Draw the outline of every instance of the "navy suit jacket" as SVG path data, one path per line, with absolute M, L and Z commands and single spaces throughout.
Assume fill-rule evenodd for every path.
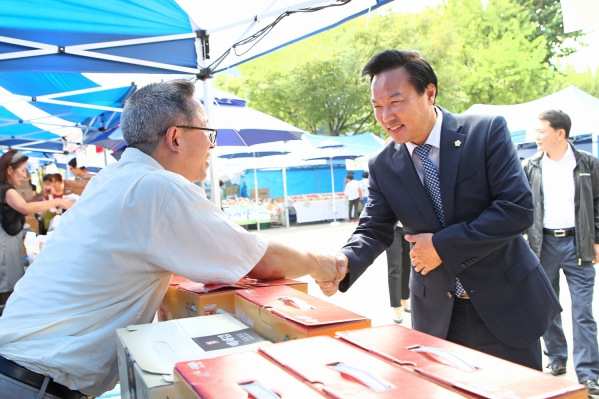
M 390 143 L 369 161 L 370 189 L 368 201 L 357 228 L 341 251 L 349 259 L 349 273 L 340 285 L 340 291 L 345 292 L 392 242 L 394 227 L 398 219 L 402 223 L 407 234 L 434 233 L 433 245 L 444 263 L 426 275 L 411 272 L 410 282 L 413 329 L 446 339 L 452 313 L 455 277 L 459 278 L 471 299 L 473 305 L 488 328 L 504 344 L 517 348 L 527 347 L 543 334 L 561 310 L 558 300 L 537 258 L 521 235 L 533 223 L 533 203 L 531 193 L 504 119 L 500 117 L 456 115 L 443 110 L 443 120 L 441 133 L 439 173 L 442 203 L 446 228 L 441 226 L 405 145 L 396 150 L 394 143 Z

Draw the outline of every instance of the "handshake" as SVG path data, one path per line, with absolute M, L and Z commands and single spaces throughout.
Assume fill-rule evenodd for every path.
M 335 255 L 324 255 L 320 254 L 316 255 L 316 261 L 312 263 L 310 275 L 320 287 L 323 293 L 327 296 L 331 296 L 337 292 L 339 287 L 339 283 L 344 279 L 348 271 L 348 258 L 343 254 L 339 253 Z

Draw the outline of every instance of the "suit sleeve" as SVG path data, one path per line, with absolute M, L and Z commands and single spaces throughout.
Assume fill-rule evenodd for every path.
M 485 164 L 489 193 L 491 200 L 488 207 L 475 219 L 469 222 L 462 222 L 451 225 L 434 234 L 433 243 L 447 270 L 454 277 L 466 267 L 476 266 L 476 262 L 509 242 L 529 228 L 533 222 L 533 198 L 522 167 L 512 142 L 505 120 L 501 117 L 495 117 L 490 122 L 486 133 L 485 154 Z
M 591 174 L 592 182 L 592 187 L 594 206 L 594 218 L 595 232 L 594 243 L 599 245 L 599 160 L 595 157 L 591 157 L 592 166 L 592 170 Z
M 393 243 L 394 237 L 394 228 L 397 222 L 397 218 L 380 191 L 377 181 L 377 173 L 370 160 L 369 193 L 368 202 L 360 218 L 360 223 L 346 244 L 340 251 L 348 257 L 349 265 L 349 273 L 340 284 L 340 291 L 345 292 L 365 271 L 383 251 Z M 382 174 L 386 172 L 381 169 Z

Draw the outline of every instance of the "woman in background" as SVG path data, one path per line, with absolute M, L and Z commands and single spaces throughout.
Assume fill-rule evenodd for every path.
M 68 209 L 72 206 L 71 202 L 61 199 L 56 199 L 40 202 L 41 193 L 25 200 L 14 187 L 20 185 L 27 177 L 27 163 L 28 157 L 16 150 L 10 150 L 0 157 L 0 219 L 1 223 L 0 236 L 0 316 L 17 281 L 24 275 L 22 244 L 22 231 L 25 219 L 25 215 L 38 213 L 53 208 L 60 208 Z

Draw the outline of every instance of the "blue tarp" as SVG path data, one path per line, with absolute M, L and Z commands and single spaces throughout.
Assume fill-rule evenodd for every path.
M 319 194 L 330 194 L 332 191 L 331 182 L 330 165 L 318 165 L 320 166 L 297 168 L 291 168 L 286 171 L 288 195 Z M 271 198 L 284 198 L 282 170 L 257 170 L 258 188 L 269 188 Z M 334 166 L 335 186 L 335 193 L 343 192 L 344 186 L 344 181 L 348 171 L 345 167 L 345 162 Z M 254 170 L 246 170 L 245 182 L 248 190 L 255 188 L 254 183 Z M 361 180 L 361 171 L 355 171 L 356 180 Z

